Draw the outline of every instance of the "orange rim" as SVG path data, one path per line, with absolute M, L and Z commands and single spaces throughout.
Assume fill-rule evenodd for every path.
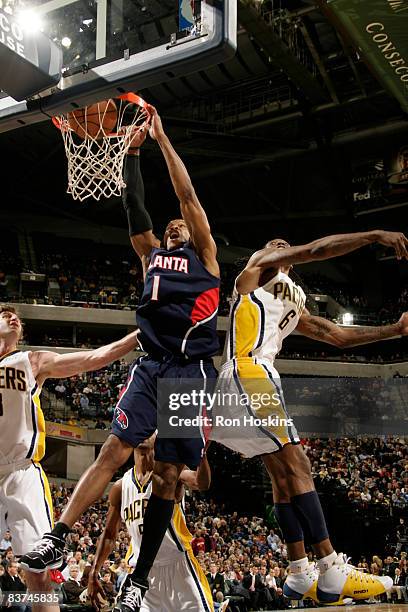
M 145 110 L 149 118 L 144 122 L 147 123 L 150 119 L 151 115 L 148 109 L 148 105 L 139 95 L 129 92 L 115 97 L 112 99 L 119 99 L 130 102 L 136 104 Z M 69 127 L 64 125 L 61 120 L 59 116 L 55 116 L 51 118 L 53 123 L 60 131 L 68 131 Z M 107 136 L 118 136 L 118 133 L 111 133 Z

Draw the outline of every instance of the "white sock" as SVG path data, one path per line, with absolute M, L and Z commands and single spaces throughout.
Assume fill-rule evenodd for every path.
M 322 558 L 317 561 L 317 566 L 321 575 L 325 573 L 334 563 L 334 562 L 337 557 L 337 554 L 334 550 L 332 553 Z
M 301 573 L 306 571 L 308 569 L 309 565 L 309 561 L 307 557 L 305 557 L 298 560 L 290 561 L 289 566 L 290 572 L 293 574 Z

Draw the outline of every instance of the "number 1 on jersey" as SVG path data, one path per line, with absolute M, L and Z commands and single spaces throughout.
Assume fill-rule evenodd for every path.
M 155 301 L 158 301 L 158 295 L 160 280 L 160 276 L 158 275 L 154 275 L 153 277 L 153 281 L 152 294 L 151 299 Z

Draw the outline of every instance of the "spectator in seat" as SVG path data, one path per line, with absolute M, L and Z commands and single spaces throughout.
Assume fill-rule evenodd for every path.
M 64 399 L 66 392 L 66 388 L 61 379 L 55 387 L 55 394 L 58 400 L 59 399 Z
M 216 563 L 211 563 L 209 567 L 209 572 L 207 575 L 207 580 L 209 584 L 214 601 L 216 601 L 216 594 L 219 592 L 225 595 L 225 584 L 223 575 L 218 571 L 218 567 Z
M 251 564 L 249 571 L 245 575 L 241 584 L 249 591 L 251 599 L 251 607 L 254 609 L 258 609 L 263 588 L 262 582 L 259 573 L 259 569 L 255 564 Z
M 27 587 L 23 582 L 18 574 L 18 564 L 15 560 L 9 563 L 9 564 L 4 574 L 0 579 L 0 588 L 3 593 L 8 592 L 19 592 L 23 593 L 27 591 Z M 3 606 L 7 611 L 16 612 L 25 612 L 27 606 L 23 605 L 14 605 L 12 606 Z
M 398 602 L 401 603 L 402 599 L 407 600 L 405 586 L 403 582 L 401 574 L 401 570 L 397 567 L 395 570 L 393 581 L 393 585 L 390 590 L 388 590 L 386 594 L 387 596 L 387 601 L 391 601 L 392 595 L 394 593 L 396 593 Z
M 11 535 L 9 531 L 6 531 L 6 532 L 0 543 L 0 550 L 4 551 L 8 549 L 12 546 L 12 540 Z
M 109 570 L 102 570 L 100 575 L 101 577 L 101 584 L 104 594 L 104 598 L 109 604 L 113 603 L 116 595 L 116 591 L 113 583 L 111 579 L 111 574 Z
M 2 563 L 5 569 L 7 570 L 8 565 L 16 560 L 12 549 L 10 545 L 6 550 L 5 553 Z
M 68 580 L 64 583 L 63 588 L 65 592 L 67 604 L 78 604 L 80 600 L 79 599 L 80 594 L 84 591 L 84 587 L 80 585 L 79 578 L 79 567 L 76 565 L 72 565 L 69 570 L 69 576 Z
M 198 529 L 197 528 L 195 536 L 192 541 L 191 543 L 193 551 L 195 556 L 199 556 L 198 555 L 200 551 L 206 552 L 205 549 L 205 540 L 202 535 L 202 531 Z
M 95 429 L 104 430 L 106 429 L 106 425 L 102 419 L 98 419 L 95 424 Z

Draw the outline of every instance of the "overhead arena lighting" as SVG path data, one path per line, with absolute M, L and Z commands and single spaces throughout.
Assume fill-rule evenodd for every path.
M 347 312 L 342 315 L 342 319 L 343 325 L 351 325 L 353 324 L 353 320 L 354 318 L 352 313 Z
M 16 18 L 18 22 L 24 31 L 29 33 L 33 33 L 41 31 L 44 25 L 41 19 L 38 14 L 31 10 L 23 10 L 17 14 Z

